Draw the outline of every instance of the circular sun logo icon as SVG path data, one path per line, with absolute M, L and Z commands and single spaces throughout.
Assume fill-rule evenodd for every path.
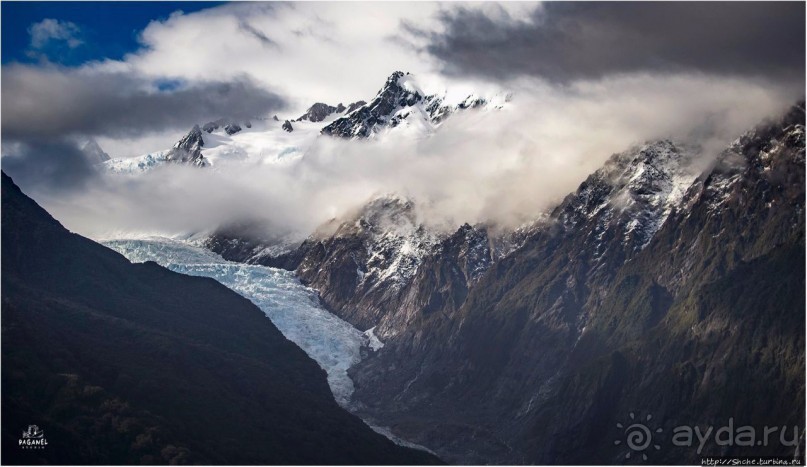
M 633 453 L 641 453 L 643 461 L 648 459 L 646 452 L 652 446 L 656 450 L 661 450 L 660 445 L 654 443 L 654 437 L 655 433 L 660 433 L 664 430 L 661 428 L 651 429 L 648 425 L 652 419 L 652 415 L 648 414 L 644 421 L 637 421 L 635 415 L 632 411 L 629 415 L 630 420 L 625 424 L 617 422 L 616 427 L 621 430 L 624 437 L 625 444 L 629 450 L 625 455 L 625 459 L 630 459 Z M 618 439 L 614 441 L 614 445 L 622 445 L 623 439 Z

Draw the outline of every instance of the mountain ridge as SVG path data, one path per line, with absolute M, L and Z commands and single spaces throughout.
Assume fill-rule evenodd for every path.
M 472 94 L 456 105 L 448 105 L 445 101 L 445 97 L 437 94 L 425 94 L 413 80 L 412 74 L 396 70 L 387 79 L 383 86 L 371 101 L 358 107 L 332 122 L 321 130 L 321 134 L 348 139 L 361 139 L 374 137 L 386 129 L 391 129 L 403 124 L 421 125 L 433 132 L 440 123 L 455 112 L 482 107 L 491 104 L 499 110 L 512 97 L 508 94 L 502 102 L 492 102 L 486 99 Z
M 423 298 L 397 313 L 410 316 L 404 332 L 384 333 L 383 326 L 377 330 L 385 348 L 353 369 L 357 399 L 364 404 L 367 414 L 385 420 L 402 436 L 423 442 L 451 462 L 535 462 L 539 463 L 614 462 L 618 455 L 603 428 L 618 423 L 617 406 L 626 412 L 643 408 L 667 423 L 682 416 L 680 423 L 749 413 L 758 426 L 784 420 L 803 427 L 798 402 L 792 413 L 788 404 L 777 404 L 780 396 L 752 382 L 773 377 L 787 388 L 788 400 L 803 400 L 804 382 L 798 370 L 804 368 L 803 331 L 797 324 L 803 321 L 804 243 L 804 110 L 749 132 L 725 152 L 716 167 L 697 177 L 675 208 L 647 242 L 642 236 L 625 238 L 626 227 L 643 211 L 626 210 L 627 218 L 587 194 L 594 184 L 583 182 L 576 197 L 568 198 L 554 214 L 562 218 L 570 205 L 590 208 L 567 230 L 562 222 L 546 222 L 531 231 L 520 247 L 493 264 L 477 285 L 472 286 L 460 306 L 446 302 L 440 313 L 426 312 Z M 678 323 L 692 321 L 691 309 L 701 291 L 709 290 L 714 304 L 731 303 L 744 312 L 736 332 L 747 337 L 757 351 L 788 352 L 783 372 L 754 364 L 734 336 L 731 347 L 712 337 L 708 346 L 732 349 L 736 357 L 722 364 L 709 361 L 709 354 L 688 352 L 699 334 Z M 733 413 L 720 403 L 710 406 L 702 388 L 698 411 L 668 403 L 663 410 L 635 388 L 651 384 L 659 395 L 677 378 L 673 372 L 653 379 L 638 373 L 654 348 L 653 339 L 661 339 L 668 352 L 653 359 L 657 371 L 679 364 L 693 365 L 693 376 L 739 404 Z M 738 381 L 708 380 L 705 365 L 731 369 L 744 384 L 757 388 L 753 401 L 736 394 Z M 705 330 L 733 314 L 723 305 L 701 309 L 694 319 Z M 776 323 L 764 328 L 768 341 L 751 338 L 759 314 L 794 326 L 785 332 Z M 736 288 L 711 284 L 742 280 L 749 305 L 729 298 Z M 688 463 L 697 460 L 692 452 L 667 452 L 661 458 L 664 463 Z M 785 280 L 775 293 L 770 285 L 773 278 L 761 270 L 778 269 Z M 766 448 L 769 455 L 786 455 L 794 449 L 780 444 Z M 764 414 L 749 408 L 764 400 L 770 409 Z M 748 165 L 724 164 L 738 153 Z M 415 280 L 427 294 L 431 280 Z M 743 225 L 744 216 L 760 220 L 759 224 Z M 456 433 L 453 437 L 437 435 L 437 430 Z M 765 180 L 788 176 L 777 185 Z M 614 381 L 637 380 L 635 387 Z M 720 451 L 723 456 L 750 451 Z
M 735 304 L 715 283 L 743 282 L 750 302 L 754 293 L 778 305 L 761 306 L 759 312 L 795 324 L 804 305 L 797 292 L 805 274 L 797 259 L 803 256 L 804 220 L 804 107 L 797 104 L 781 118 L 762 123 L 733 142 L 712 164 L 702 165 L 697 149 L 660 139 L 615 155 L 545 216 L 503 238 L 484 226 L 465 225 L 452 234 L 436 237 L 400 286 L 375 288 L 365 266 L 372 257 L 394 262 L 405 237 L 388 252 L 373 242 L 373 235 L 348 218 L 309 238 L 294 253 L 283 255 L 284 267 L 296 270 L 302 281 L 318 290 L 327 308 L 361 329 L 371 329 L 385 345 L 351 370 L 359 414 L 390 426 L 395 434 L 433 449 L 450 462 L 563 463 L 595 459 L 610 464 L 619 455 L 596 428 L 583 433 L 590 445 L 539 440 L 578 440 L 581 426 L 614 426 L 619 415 L 611 408 L 583 414 L 580 407 L 596 408 L 593 397 L 649 402 L 612 379 L 624 378 L 660 385 L 635 373 L 645 358 L 630 347 L 636 339 L 651 352 L 650 337 L 660 339 L 680 364 L 694 365 L 696 377 L 702 378 L 708 355 L 673 350 L 699 340 L 677 324 L 692 319 L 690 310 L 701 292 Z M 788 352 L 787 367 L 804 368 L 804 354 L 788 350 L 803 348 L 804 336 L 795 325 L 783 339 L 767 334 L 779 347 L 764 352 Z M 803 420 L 790 417 L 771 392 L 761 388 L 758 392 L 771 407 L 768 414 L 751 411 L 756 422 L 769 424 L 776 416 L 803 426 Z M 732 370 L 748 381 L 766 372 L 739 353 Z M 803 392 L 803 379 L 789 370 L 775 374 L 796 401 Z M 780 295 L 770 295 L 760 284 L 770 284 L 765 268 L 787 271 Z M 731 312 L 720 306 L 701 312 L 700 326 L 715 326 Z M 738 333 L 748 335 L 756 312 L 739 303 L 744 313 Z M 663 462 L 686 463 L 697 460 L 690 454 L 666 452 Z M 576 414 L 567 424 L 549 404 L 550 400 Z M 702 413 L 715 418 L 728 409 L 701 404 Z M 733 386 L 714 379 L 715 391 L 732 394 Z M 660 369 L 676 363 L 660 356 L 654 360 Z M 793 451 L 781 445 L 767 449 L 770 455 Z M 557 430 L 535 421 L 549 416 Z M 744 218 L 759 219 L 759 224 L 742 224 Z M 776 325 L 759 332 L 782 332 Z M 574 385 L 585 383 L 590 389 L 576 390 Z M 676 408 L 694 418 L 698 413 Z M 707 344 L 720 349 L 719 340 Z M 593 362 L 601 362 L 605 374 Z M 612 391 L 628 391 L 624 397 Z
M 448 103 L 444 94 L 424 94 L 412 74 L 396 71 L 386 79 L 385 83 L 370 103 L 360 100 L 346 106 L 341 103 L 335 106 L 320 102 L 314 103 L 298 118 L 280 119 L 276 114 L 272 117 L 257 117 L 246 120 L 224 118 L 193 126 L 172 148 L 132 158 L 115 158 L 103 161 L 102 166 L 111 173 L 138 175 L 169 162 L 199 167 L 214 166 L 221 162 L 239 161 L 246 158 L 257 158 L 261 162 L 277 162 L 285 160 L 292 153 L 302 158 L 318 137 L 335 137 L 361 139 L 379 137 L 388 132 L 409 129 L 419 138 L 431 136 L 451 114 L 472 109 L 502 109 L 511 98 L 510 94 L 483 97 L 471 94 L 459 103 Z
M 274 463 L 436 463 L 436 457 L 397 446 L 336 405 L 322 369 L 300 349 L 287 340 L 255 305 L 214 280 L 176 274 L 151 262 L 133 264 L 114 251 L 67 231 L 2 173 L 2 250 L 3 464 L 58 463 L 62 464 L 207 463 L 269 464 Z M 29 423 L 38 425 L 50 442 L 44 450 L 23 451 L 17 444 L 17 438 Z

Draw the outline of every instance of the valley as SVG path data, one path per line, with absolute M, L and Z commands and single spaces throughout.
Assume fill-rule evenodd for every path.
M 0 355 L 0 461 L 5 465 L 585 465 L 804 465 L 807 448 L 807 190 L 804 2 L 299 2 L 48 2 L 2 1 L 2 57 Z

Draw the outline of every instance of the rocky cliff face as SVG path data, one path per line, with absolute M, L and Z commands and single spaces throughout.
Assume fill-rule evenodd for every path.
M 404 123 L 413 123 L 417 120 L 419 125 L 431 128 L 438 126 L 442 121 L 454 112 L 484 106 L 489 103 L 486 99 L 472 94 L 458 104 L 450 105 L 445 102 L 444 96 L 436 94 L 427 94 L 422 91 L 409 73 L 397 71 L 388 77 L 383 87 L 369 103 L 357 102 L 348 106 L 347 113 L 322 129 L 321 134 L 350 139 L 355 138 L 359 139 L 373 137 L 385 129 L 394 128 Z M 500 109 L 501 103 L 494 106 Z
M 685 152 L 666 141 L 616 156 L 555 210 L 550 221 L 535 228 L 522 247 L 494 264 L 470 290 L 461 305 L 444 305 L 444 313 L 427 313 L 428 307 L 405 311 L 412 316 L 404 332 L 391 337 L 381 352 L 355 368 L 356 396 L 369 413 L 388 422 L 394 420 L 399 433 L 417 437 L 453 461 L 572 462 L 616 462 L 627 453 L 613 446 L 617 422 L 635 410 L 649 412 L 669 431 L 677 424 L 708 424 L 734 417 L 749 425 L 786 424 L 803 426 L 804 358 L 803 314 L 804 164 L 803 107 L 775 124 L 764 125 L 744 136 L 722 154 L 717 165 L 694 180 Z M 661 462 L 694 462 L 698 454 L 668 446 L 656 455 Z M 765 451 L 770 454 L 793 452 L 794 448 L 777 443 Z M 764 381 L 778 381 L 778 390 L 765 389 Z M 746 452 L 721 450 L 713 444 L 709 453 Z
M 335 221 L 323 227 L 301 245 L 297 253 L 301 261 L 296 269 L 302 281 L 322 291 L 324 300 L 331 309 L 363 330 L 375 326 L 382 317 L 387 315 L 399 301 L 403 290 L 411 281 L 425 257 L 429 254 L 439 238 L 418 221 L 413 203 L 408 200 L 394 196 L 386 196 L 376 199 L 343 221 Z
M 365 105 L 366 105 L 366 101 L 362 100 L 360 100 L 355 102 L 348 105 L 346 112 L 346 114 L 350 114 L 351 113 L 355 110 Z
M 242 124 L 247 128 L 251 128 L 252 125 L 250 121 L 245 121 L 242 123 L 227 119 L 221 119 L 204 124 L 201 129 L 208 133 L 212 133 L 221 128 L 228 135 L 232 135 L 242 131 Z
M 335 313 L 363 330 L 375 327 L 374 333 L 383 337 L 405 328 L 409 318 L 404 310 L 440 311 L 448 302 L 460 305 L 470 285 L 478 280 L 492 263 L 493 259 L 502 255 L 504 242 L 512 241 L 512 236 L 495 235 L 489 238 L 487 227 L 464 225 L 451 235 L 431 229 L 419 221 L 413 201 L 393 195 L 380 196 L 341 220 L 334 219 L 301 243 L 248 235 L 256 229 L 243 225 L 221 230 L 204 241 L 204 245 L 229 260 L 294 270 L 304 283 L 321 291 L 323 303 Z
M 585 331 L 581 332 L 553 386 L 524 413 L 527 451 L 529 458 L 615 461 L 627 455 L 625 448 L 614 450 L 609 432 L 597 433 L 597 427 L 612 427 L 633 410 L 651 414 L 667 434 L 679 425 L 724 426 L 732 416 L 738 423 L 759 428 L 766 426 L 804 427 L 804 329 L 804 278 L 804 107 L 800 104 L 779 121 L 763 125 L 743 136 L 722 154 L 716 166 L 699 176 L 646 247 L 616 272 L 611 279 L 593 288 L 582 311 L 588 316 Z M 781 439 L 763 447 L 708 445 L 704 455 L 778 455 L 802 452 L 804 446 L 786 445 Z M 692 462 L 698 459 L 696 450 L 671 446 L 668 434 L 662 450 L 643 453 L 660 462 Z M 551 436 L 554 441 L 539 448 L 535 443 Z
M 345 138 L 359 137 L 364 138 L 371 136 L 381 127 L 388 124 L 393 125 L 392 119 L 396 111 L 402 108 L 411 107 L 422 100 L 423 96 L 404 87 L 398 82 L 406 75 L 402 72 L 396 70 L 387 80 L 384 86 L 372 101 L 356 110 L 349 115 L 336 120 L 322 130 L 322 134 L 337 136 Z
M 201 128 L 197 125 L 194 125 L 190 132 L 174 145 L 166 154 L 166 160 L 173 162 L 177 162 L 205 168 L 208 164 L 202 153 L 201 150 L 204 145 L 204 141 Z
M 309 107 L 306 112 L 294 121 L 302 121 L 319 122 L 324 120 L 334 113 L 343 113 L 347 108 L 341 103 L 334 107 L 324 103 L 316 103 Z
M 613 444 L 619 423 L 631 412 L 648 411 L 669 433 L 676 424 L 710 424 L 733 417 L 748 425 L 797 424 L 803 429 L 804 313 L 804 112 L 802 104 L 778 121 L 761 125 L 729 146 L 712 166 L 704 167 L 698 150 L 662 140 L 615 155 L 545 218 L 519 234 L 516 250 L 497 256 L 496 241 L 484 227 L 464 226 L 452 235 L 430 236 L 413 223 L 403 236 L 372 222 L 339 225 L 335 234 L 307 240 L 298 271 L 302 280 L 320 290 L 324 302 L 336 313 L 364 330 L 372 327 L 386 345 L 353 369 L 356 402 L 363 414 L 393 428 L 398 435 L 427 446 L 454 462 L 618 462 L 628 453 Z M 660 462 L 694 462 L 698 453 L 671 447 L 668 439 L 666 449 L 652 453 Z M 793 453 L 793 448 L 776 442 L 763 451 L 770 454 Z M 751 452 L 737 447 L 726 450 L 712 444 L 709 455 Z M 387 275 L 392 265 L 404 265 L 405 274 Z M 776 391 L 760 381 L 777 381 Z M 407 212 L 397 204 L 387 212 Z M 418 98 L 401 92 L 404 102 Z
M 252 264 L 257 264 L 294 271 L 302 260 L 305 250 L 300 248 L 302 241 L 290 234 L 266 236 L 266 225 L 259 223 L 242 222 L 220 228 L 202 242 L 203 246 L 220 255 L 226 260 Z

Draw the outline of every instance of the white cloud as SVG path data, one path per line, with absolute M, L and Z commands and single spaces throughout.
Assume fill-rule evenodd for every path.
M 407 18 L 419 22 L 427 21 L 435 6 L 394 3 L 347 4 L 343 3 L 267 3 L 227 5 L 190 14 L 175 14 L 163 22 L 153 22 L 140 34 L 144 49 L 124 59 L 133 70 L 157 77 L 167 76 L 192 80 L 223 79 L 245 73 L 257 81 L 290 97 L 296 105 L 295 112 L 301 111 L 316 101 L 333 103 L 353 101 L 370 97 L 389 74 L 397 69 L 421 72 L 430 71 L 431 66 L 414 52 L 391 40 L 397 32 L 400 18 Z
M 400 70 L 417 74 L 423 83 L 435 88 L 450 84 L 450 88 L 464 92 L 487 90 L 493 86 L 489 83 L 467 82 L 455 77 L 449 80 L 437 71 L 441 67 L 427 54 L 419 52 L 423 39 L 405 26 L 413 25 L 422 30 L 439 30 L 443 24 L 438 18 L 440 13 L 460 7 L 483 10 L 504 23 L 529 17 L 528 12 L 537 4 L 446 3 L 367 2 L 363 3 L 314 2 L 285 3 L 275 2 L 229 4 L 188 14 L 176 12 L 164 20 L 151 22 L 140 34 L 141 49 L 119 60 L 94 62 L 84 66 L 84 72 L 91 74 L 129 74 L 154 79 L 179 79 L 186 82 L 217 81 L 247 77 L 257 84 L 286 98 L 289 106 L 279 117 L 295 118 L 314 102 L 325 102 L 333 105 L 371 99 L 393 71 Z M 96 137 L 113 157 L 124 157 L 151 152 L 182 135 L 148 135 L 127 139 Z
M 124 68 L 155 77 L 168 77 L 192 80 L 220 80 L 244 74 L 292 99 L 292 112 L 301 112 L 316 101 L 334 104 L 370 99 L 385 80 L 394 70 L 408 71 L 422 76 L 437 75 L 438 65 L 433 59 L 417 50 L 418 40 L 401 25 L 409 24 L 423 30 L 440 29 L 442 24 L 437 18 L 440 11 L 457 8 L 456 4 L 389 2 L 345 3 L 327 2 L 272 3 L 230 4 L 189 14 L 175 13 L 166 20 L 150 22 L 140 37 L 144 49 L 125 57 L 124 62 L 108 62 L 101 64 L 101 68 Z M 462 4 L 466 8 L 479 8 L 506 22 L 528 17 L 525 12 L 534 6 L 480 4 Z
M 41 49 L 53 41 L 63 42 L 70 48 L 76 48 L 84 42 L 79 39 L 80 28 L 73 22 L 48 18 L 33 24 L 28 28 L 31 39 L 31 47 L 34 49 Z
M 520 82 L 510 109 L 486 112 L 470 111 L 452 116 L 430 139 L 399 137 L 360 142 L 321 137 L 298 163 L 278 165 L 234 163 L 203 170 L 172 165 L 133 179 L 111 177 L 99 181 L 93 188 L 73 195 L 38 199 L 68 227 L 88 236 L 101 237 L 144 232 L 173 234 L 203 231 L 235 221 L 256 220 L 277 228 L 308 234 L 321 223 L 366 202 L 373 195 L 395 192 L 415 199 L 426 222 L 451 229 L 462 223 L 489 222 L 514 225 L 533 219 L 572 190 L 611 155 L 647 140 L 663 138 L 689 139 L 714 116 L 710 135 L 697 135 L 704 146 L 704 158 L 708 158 L 763 118 L 783 110 L 791 97 L 761 83 L 701 76 L 644 76 L 621 77 L 560 88 L 535 81 Z
M 87 64 L 80 72 L 90 74 L 129 74 L 154 80 L 175 78 L 192 83 L 228 80 L 247 75 L 251 82 L 291 99 L 292 106 L 280 117 L 295 117 L 314 102 L 342 103 L 371 98 L 392 70 L 415 72 L 424 88 L 446 87 L 485 91 L 503 87 L 514 91 L 513 109 L 481 116 L 473 112 L 450 118 L 433 137 L 423 140 L 394 140 L 359 143 L 320 138 L 299 164 L 286 166 L 232 164 L 205 171 L 172 166 L 133 180 L 102 178 L 87 190 L 70 195 L 36 198 L 73 230 L 96 237 L 119 231 L 192 232 L 255 216 L 268 223 L 308 234 L 319 223 L 366 201 L 373 194 L 394 191 L 416 198 L 426 219 L 438 224 L 490 221 L 512 224 L 527 220 L 571 191 L 610 155 L 648 139 L 689 136 L 710 121 L 706 152 L 714 152 L 767 115 L 777 113 L 804 91 L 764 81 L 691 74 L 627 74 L 557 86 L 539 81 L 480 82 L 442 76 L 434 58 L 417 52 L 425 39 L 418 31 L 440 31 L 440 14 L 455 7 L 479 8 L 498 22 L 528 21 L 533 4 L 337 3 L 234 3 L 189 14 L 176 13 L 163 21 L 152 22 L 140 35 L 144 48 L 120 60 Z M 114 139 L 99 137 L 102 146 L 114 156 L 140 154 L 166 147 L 182 135 L 152 134 L 144 138 Z

